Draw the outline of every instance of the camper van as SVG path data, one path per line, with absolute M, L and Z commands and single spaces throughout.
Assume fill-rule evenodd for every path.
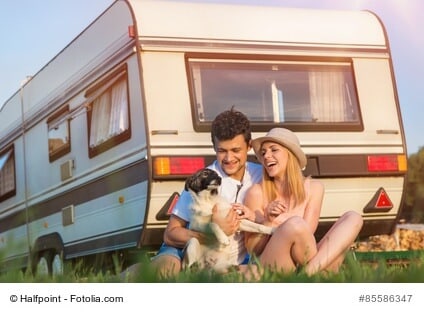
M 216 158 L 209 133 L 211 122 L 217 114 L 232 107 L 246 114 L 250 119 L 254 138 L 263 135 L 272 127 L 285 127 L 295 132 L 308 159 L 304 173 L 320 180 L 326 186 L 317 239 L 346 211 L 353 210 L 361 214 L 365 220 L 360 237 L 392 232 L 400 216 L 404 194 L 407 152 L 388 38 L 381 20 L 371 12 L 298 9 L 272 6 L 131 0 L 119 0 L 114 2 L 56 56 L 23 84 L 3 105 L 0 112 L 0 255 L 3 269 L 15 266 L 54 273 L 61 273 L 65 261 L 85 257 L 157 248 L 163 240 L 163 232 L 187 177 Z M 252 150 L 248 158 L 256 161 Z

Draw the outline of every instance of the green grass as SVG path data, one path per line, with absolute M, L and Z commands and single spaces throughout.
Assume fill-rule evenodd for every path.
M 139 257 L 139 270 L 131 275 L 122 273 L 122 269 L 116 261 L 114 270 L 99 272 L 94 269 L 86 268 L 80 263 L 73 266 L 66 264 L 65 269 L 65 274 L 57 277 L 35 276 L 28 272 L 16 271 L 11 271 L 0 274 L 0 282 L 5 283 L 128 283 L 240 283 L 249 282 L 242 275 L 235 271 L 231 271 L 224 275 L 208 271 L 187 270 L 171 278 L 159 278 L 151 266 L 149 260 L 150 256 L 146 254 Z M 374 259 L 372 262 L 358 261 L 352 251 L 347 256 L 345 262 L 338 273 L 320 273 L 309 277 L 302 272 L 290 274 L 265 270 L 259 281 L 252 281 L 262 283 L 424 283 L 424 257 L 421 255 L 408 264 L 388 264 L 383 260 Z

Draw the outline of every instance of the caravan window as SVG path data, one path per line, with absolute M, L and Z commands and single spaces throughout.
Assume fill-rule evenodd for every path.
M 70 124 L 68 116 L 69 114 L 69 106 L 66 106 L 54 114 L 47 120 L 48 128 L 48 138 L 49 158 L 50 162 L 51 162 L 66 154 L 70 152 L 71 148 L 70 137 Z
M 188 64 L 191 80 L 192 98 L 194 102 L 196 124 L 200 128 L 213 120 L 217 114 L 224 110 L 234 107 L 243 112 L 251 119 L 253 129 L 261 125 L 268 129 L 273 124 L 282 124 L 295 130 L 356 130 L 362 129 L 352 66 L 350 62 L 326 62 L 246 60 L 201 59 L 188 59 Z
M 0 201 L 1 201 L 15 195 L 16 193 L 16 185 L 15 166 L 15 162 L 14 151 L 13 147 L 7 150 L 0 153 Z
M 129 108 L 128 85 L 127 71 L 126 67 L 122 67 L 109 75 L 99 83 L 87 91 L 86 96 L 89 100 L 90 106 L 87 116 L 88 117 L 89 141 L 89 156 L 93 157 L 105 151 L 130 138 Z

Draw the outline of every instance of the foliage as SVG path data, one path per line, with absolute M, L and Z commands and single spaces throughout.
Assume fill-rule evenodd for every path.
M 408 161 L 408 166 L 405 203 L 403 209 L 404 213 L 404 218 L 413 223 L 424 223 L 424 147 L 421 147 L 418 152 L 409 156 Z
M 358 261 L 355 257 L 354 252 L 349 252 L 342 267 L 338 273 L 326 272 L 322 272 L 312 276 L 306 275 L 302 270 L 296 273 L 286 273 L 266 270 L 259 280 L 249 280 L 235 271 L 230 272 L 224 275 L 219 274 L 208 271 L 187 270 L 172 278 L 158 278 L 153 269 L 149 268 L 148 262 L 133 280 L 135 282 L 150 282 L 203 283 L 207 282 L 220 283 L 381 283 L 404 282 L 424 282 L 424 255 L 410 262 L 408 266 L 402 264 L 394 265 L 390 265 L 381 259 L 374 262 L 367 263 Z
M 338 273 L 324 272 L 311 276 L 306 275 L 302 270 L 296 273 L 286 273 L 266 270 L 259 280 L 249 280 L 235 270 L 225 274 L 220 274 L 205 270 L 186 270 L 173 277 L 160 277 L 151 266 L 148 254 L 141 256 L 137 264 L 137 271 L 123 271 L 118 265 L 114 271 L 102 272 L 97 272 L 93 270 L 82 270 L 80 266 L 67 267 L 64 275 L 56 277 L 42 276 L 34 276 L 30 273 L 19 271 L 0 274 L 0 282 L 27 283 L 392 283 L 396 282 L 403 283 L 424 283 L 424 257 L 421 256 L 417 259 L 410 262 L 407 266 L 403 264 L 391 265 L 382 260 L 374 262 L 359 262 L 355 257 L 355 252 L 349 252 L 343 265 Z M 112 272 L 121 273 L 117 275 Z

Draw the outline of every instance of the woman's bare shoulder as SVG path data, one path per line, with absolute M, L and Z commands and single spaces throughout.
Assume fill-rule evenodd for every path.
M 262 188 L 260 184 L 259 183 L 255 183 L 257 184 L 254 184 L 249 188 L 247 192 L 251 194 L 260 194 L 258 193 L 262 194 Z
M 263 197 L 263 193 L 262 188 L 260 184 L 253 184 L 247 191 L 244 200 L 244 204 L 254 211 L 262 209 Z
M 254 184 L 250 187 L 249 188 L 246 193 L 246 197 L 249 197 L 250 199 L 255 198 L 262 198 L 262 188 L 260 184 L 258 183 L 256 184 Z
M 323 192 L 324 190 L 324 184 L 320 181 L 316 179 L 310 178 L 309 177 L 310 181 L 310 189 L 315 191 L 319 191 Z

